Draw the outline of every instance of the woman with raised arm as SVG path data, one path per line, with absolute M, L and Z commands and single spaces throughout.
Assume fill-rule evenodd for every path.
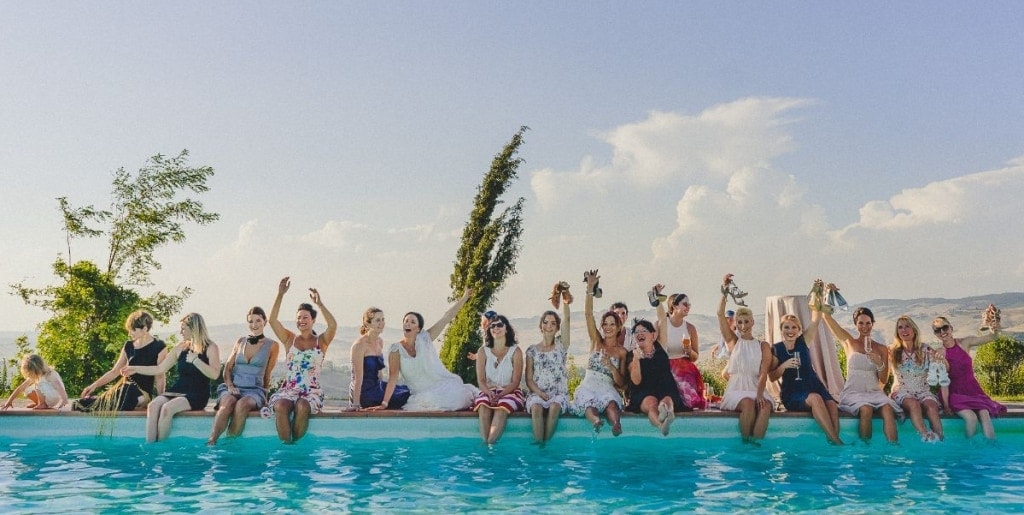
M 269 322 L 276 336 L 283 342 L 286 353 L 287 374 L 281 387 L 270 399 L 269 403 L 273 410 L 279 437 L 284 443 L 293 443 L 303 437 L 308 428 L 309 416 L 321 412 L 323 405 L 323 394 L 319 379 L 321 367 L 327 351 L 337 332 L 337 321 L 321 300 L 320 293 L 314 288 L 309 288 L 309 295 L 313 304 L 301 303 L 296 312 L 296 333 L 289 330 L 278 320 L 283 297 L 290 287 L 290 277 L 283 277 L 279 284 L 279 289 L 270 316 Z M 314 304 L 323 314 L 328 327 L 321 336 L 314 331 L 317 314 Z
M 923 346 L 918 327 L 907 314 L 897 318 L 893 342 L 890 346 L 894 379 L 890 396 L 907 414 L 924 442 L 934 442 L 944 439 L 941 422 L 938 398 L 931 390 L 927 382 L 927 378 L 932 359 L 932 350 Z M 931 429 L 927 429 L 924 422 L 924 416 L 928 419 Z
M 364 312 L 360 329 L 360 336 L 353 344 L 350 350 L 351 364 L 351 380 L 349 389 L 351 409 L 376 411 L 386 409 L 401 409 L 409 399 L 410 394 L 407 386 L 401 385 L 396 386 L 388 404 L 382 404 L 389 381 L 381 380 L 382 372 L 385 368 L 382 333 L 385 326 L 384 312 L 380 308 L 370 307 Z
M 626 355 L 626 378 L 627 394 L 629 401 L 626 407 L 628 411 L 647 415 L 650 424 L 660 430 L 666 437 L 674 420 L 676 410 L 681 410 L 683 406 L 676 383 L 672 375 L 668 356 L 661 344 L 663 336 L 650 321 L 635 319 L 631 332 L 636 344 L 635 349 Z M 658 303 L 657 308 L 659 327 L 665 327 L 667 316 L 662 302 L 655 297 Z M 663 286 L 659 283 L 651 289 L 656 295 L 660 295 Z
M 227 429 L 229 437 L 237 437 L 243 432 L 248 415 L 252 411 L 258 411 L 266 405 L 272 372 L 279 356 L 279 343 L 264 336 L 264 331 L 267 321 L 266 313 L 261 307 L 255 306 L 248 311 L 246 318 L 250 335 L 238 339 L 225 363 L 222 384 L 218 386 L 216 412 L 208 445 L 215 445 L 221 434 Z
M 529 392 L 526 401 L 526 410 L 531 413 L 534 443 L 542 446 L 551 439 L 556 429 L 560 415 L 564 414 L 569 406 L 568 380 L 566 367 L 570 340 L 570 312 L 571 296 L 563 294 L 562 317 L 555 311 L 546 311 L 542 314 L 539 326 L 542 338 L 540 342 L 531 346 L 526 353 L 526 381 Z M 566 330 L 561 330 L 563 322 Z
M 173 367 L 178 366 L 178 380 L 162 394 L 154 398 L 147 407 L 146 435 L 147 443 L 163 440 L 169 436 L 172 420 L 175 415 L 186 410 L 198 411 L 205 410 L 210 398 L 210 383 L 220 375 L 221 368 L 218 345 L 211 341 L 203 318 L 198 313 L 191 313 L 182 318 L 180 332 L 183 341 L 170 350 L 160 363 L 154 366 L 126 366 L 121 373 L 126 377 L 138 374 L 155 376 L 164 374 Z
M 703 377 L 695 363 L 699 357 L 699 343 L 697 331 L 694 325 L 685 320 L 691 306 L 689 297 L 681 292 L 668 296 L 668 315 L 666 325 L 659 327 L 659 332 L 663 333 L 665 348 L 676 384 L 684 405 L 690 409 L 706 409 Z
M 508 415 L 524 408 L 524 394 L 520 387 L 524 365 L 523 353 L 517 343 L 514 329 L 504 315 L 498 315 L 496 320 L 490 322 L 483 344 L 479 350 L 476 365 L 477 380 L 481 391 L 474 400 L 473 409 L 478 412 L 480 431 L 483 441 L 489 445 L 494 445 L 504 432 Z
M 754 443 L 764 438 L 774 404 L 769 394 L 765 390 L 768 374 L 771 367 L 773 357 L 771 347 L 767 342 L 755 339 L 753 335 L 754 319 L 752 311 L 747 307 L 740 307 L 736 311 L 731 325 L 725 311 L 728 293 L 727 288 L 733 274 L 727 274 L 724 279 L 724 285 L 717 313 L 720 332 L 729 357 L 725 372 L 728 380 L 720 408 L 724 411 L 739 411 L 739 426 L 741 437 L 744 443 Z
M 421 314 L 409 311 L 403 318 L 403 339 L 390 346 L 388 353 L 389 378 L 382 402 L 382 406 L 390 403 L 398 385 L 398 379 L 400 375 L 410 392 L 409 400 L 402 409 L 409 411 L 454 411 L 467 409 L 479 391 L 475 386 L 463 383 L 461 377 L 449 371 L 441 361 L 433 344 L 471 295 L 472 291 L 468 290 L 428 329 L 424 330 L 424 320 Z
M 585 377 L 575 391 L 573 402 L 573 411 L 578 416 L 582 415 L 591 423 L 595 432 L 599 432 L 603 424 L 599 414 L 604 413 L 612 427 L 613 436 L 619 436 L 622 431 L 620 418 L 623 405 L 621 397 L 617 388 L 625 385 L 626 350 L 618 344 L 620 330 L 623 324 L 615 311 L 607 311 L 601 317 L 601 328 L 599 332 L 593 313 L 593 301 L 595 290 L 599 277 L 596 269 L 585 273 L 587 288 L 584 311 L 591 345 Z
M 781 317 L 780 326 L 783 341 L 775 343 L 772 347 L 772 363 L 768 378 L 773 381 L 781 380 L 780 399 L 787 411 L 810 411 L 815 420 L 825 433 L 829 442 L 836 445 L 844 445 L 839 436 L 839 426 L 838 405 L 811 365 L 809 346 L 816 342 L 820 315 L 816 304 L 812 298 L 811 305 L 812 314 L 811 323 L 807 329 L 803 331 L 799 318 L 791 313 Z
M 847 359 L 847 376 L 845 386 L 840 395 L 839 406 L 840 410 L 859 416 L 859 435 L 862 440 L 869 441 L 872 435 L 874 412 L 879 412 L 883 420 L 883 431 L 888 442 L 895 443 L 898 439 L 896 424 L 896 414 L 902 415 L 902 408 L 886 395 L 882 389 L 889 377 L 889 355 L 887 346 L 872 340 L 871 334 L 874 322 L 874 316 L 870 309 L 862 306 L 854 311 L 853 318 L 859 334 L 855 337 L 840 326 L 831 315 L 832 307 L 823 303 L 821 311 L 825 322 L 836 340 L 843 343 Z
M 973 438 L 980 420 L 984 436 L 990 440 L 995 439 L 995 432 L 991 418 L 1007 413 L 1007 407 L 993 400 L 983 391 L 974 374 L 973 361 L 969 353 L 970 349 L 992 341 L 997 337 L 1000 330 L 998 318 L 991 327 L 992 331 L 989 335 L 954 338 L 952 325 L 946 317 L 936 317 L 931 324 L 935 335 L 942 341 L 944 356 L 949 364 L 948 374 L 950 382 L 948 389 L 943 390 L 943 407 L 949 413 L 956 413 L 965 421 L 965 434 L 967 438 Z

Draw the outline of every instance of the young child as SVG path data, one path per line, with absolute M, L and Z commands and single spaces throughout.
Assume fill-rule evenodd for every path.
M 20 368 L 25 381 L 15 389 L 1 409 L 7 409 L 12 407 L 14 400 L 24 393 L 33 402 L 27 408 L 34 409 L 59 409 L 68 403 L 68 397 L 62 380 L 57 371 L 47 365 L 40 355 L 30 354 L 23 358 Z

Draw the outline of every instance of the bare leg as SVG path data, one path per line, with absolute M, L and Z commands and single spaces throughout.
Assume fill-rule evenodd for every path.
M 544 408 L 538 404 L 534 404 L 531 408 L 532 432 L 533 430 L 534 443 L 541 443 L 545 442 L 544 431 L 545 426 L 544 421 Z
M 925 437 L 927 433 L 927 430 L 923 420 L 921 403 L 916 399 L 907 396 L 902 403 L 902 407 L 904 411 L 910 419 L 912 424 L 921 436 Z
M 250 397 L 243 397 L 234 405 L 234 411 L 228 431 L 228 435 L 234 437 L 240 436 L 244 429 L 249 413 L 256 409 L 256 401 Z
M 295 406 L 292 401 L 284 399 L 279 399 L 274 406 L 276 428 L 280 439 L 285 443 L 292 443 L 292 427 L 291 416 Z
M 215 445 L 220 436 L 228 426 L 229 419 L 233 413 L 237 400 L 232 394 L 223 394 L 219 400 L 219 405 L 214 418 L 211 434 L 206 445 Z
M 293 426 L 293 441 L 297 441 L 303 437 L 307 432 L 309 421 L 309 417 L 311 413 L 311 407 L 307 400 L 303 399 L 298 399 L 295 404 L 295 414 Z
M 941 422 L 940 411 L 937 403 L 931 400 L 927 400 L 922 403 L 924 413 L 929 422 L 931 429 L 931 431 L 938 435 L 940 440 L 944 440 L 944 435 Z
M 185 397 L 177 397 L 163 404 L 160 410 L 159 421 L 157 427 L 158 431 L 157 436 L 157 441 L 165 440 L 169 436 L 173 419 L 176 414 L 183 411 L 187 411 L 191 409 L 189 402 Z
M 830 402 L 826 403 L 819 394 L 812 393 L 806 398 L 805 403 L 810 409 L 813 417 L 825 433 L 829 442 L 833 444 L 840 445 L 844 444 L 838 434 L 838 410 L 836 402 Z
M 494 415 L 494 410 L 488 406 L 480 405 L 477 410 L 479 421 L 479 429 L 482 440 L 485 443 L 489 443 L 489 438 L 492 420 Z
M 25 395 L 32 402 L 26 407 L 33 409 L 38 408 L 44 402 L 42 396 L 38 395 L 37 391 L 32 391 Z
M 993 424 L 989 412 L 986 410 L 978 410 L 977 412 L 982 428 L 983 433 L 986 439 L 991 440 L 995 440 L 995 433 Z
M 738 421 L 742 440 L 745 442 L 750 441 L 753 433 L 753 428 L 756 417 L 756 405 L 753 399 L 749 398 L 744 398 L 739 403 L 736 410 L 739 414 Z
M 592 425 L 595 433 L 600 431 L 603 424 L 600 418 L 596 409 L 597 408 L 589 407 L 585 411 L 585 417 Z
M 487 441 L 488 444 L 495 444 L 500 438 L 505 430 L 508 414 L 504 409 L 495 409 L 493 412 L 493 417 L 491 422 L 489 435 Z
M 548 409 L 544 437 L 545 441 L 550 440 L 556 430 L 561 412 L 561 407 L 559 403 L 552 403 Z
M 662 421 L 658 419 L 659 412 L 658 411 L 658 400 L 652 396 L 646 396 L 641 402 L 640 411 L 648 416 L 649 423 L 653 426 L 660 429 Z
M 147 407 L 146 439 L 149 444 L 158 440 L 158 425 L 163 405 L 169 401 L 169 398 L 157 395 Z
M 874 410 L 871 406 L 865 405 L 859 408 L 859 435 L 862 440 L 867 441 L 871 439 L 873 431 L 873 416 Z
M 675 410 L 674 403 L 671 397 L 667 396 L 661 399 L 660 403 L 666 406 L 667 413 L 665 419 L 661 423 L 660 428 L 663 436 L 668 436 L 671 424 L 674 422 L 675 417 L 674 410 Z
M 757 416 L 754 424 L 752 437 L 756 440 L 760 440 L 765 437 L 771 413 L 773 408 L 770 403 L 767 408 L 759 409 L 757 412 Z
M 618 436 L 622 433 L 621 422 L 621 413 L 617 403 L 611 402 L 606 406 L 605 414 L 612 426 L 612 433 L 614 436 Z
M 881 406 L 880 410 L 883 421 L 883 431 L 888 442 L 893 443 L 898 442 L 898 434 L 896 426 L 895 412 L 891 405 L 887 405 Z M 923 421 L 921 423 L 923 427 Z
M 976 432 L 978 419 L 977 416 L 973 410 L 966 409 L 958 411 L 958 415 L 965 421 L 965 436 L 968 438 L 972 438 Z

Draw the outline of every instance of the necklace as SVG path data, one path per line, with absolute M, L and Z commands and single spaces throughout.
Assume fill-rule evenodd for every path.
M 649 353 L 645 351 L 641 346 L 637 346 L 635 350 L 639 359 L 648 359 L 652 357 L 654 353 L 653 347 Z
M 251 345 L 255 345 L 259 343 L 264 337 L 262 333 L 258 335 L 251 335 L 247 337 L 247 342 Z

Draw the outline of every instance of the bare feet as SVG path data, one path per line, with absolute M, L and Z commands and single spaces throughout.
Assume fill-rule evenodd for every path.
M 618 436 L 622 434 L 622 430 L 621 423 L 620 421 L 616 421 L 613 425 L 612 428 L 612 432 L 613 436 Z
M 601 430 L 604 424 L 599 418 L 598 420 L 594 421 L 593 424 L 593 430 L 595 434 L 600 433 Z

